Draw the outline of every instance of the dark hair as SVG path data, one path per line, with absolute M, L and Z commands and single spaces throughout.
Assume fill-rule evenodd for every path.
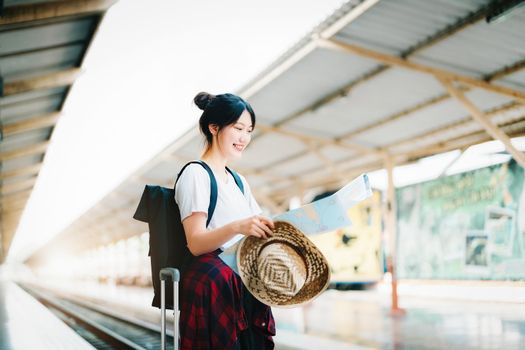
M 203 112 L 199 120 L 200 129 L 205 137 L 207 150 L 212 144 L 213 136 L 209 129 L 209 125 L 218 125 L 219 131 L 226 126 L 236 123 L 245 109 L 248 111 L 251 117 L 252 127 L 255 127 L 255 114 L 250 104 L 240 97 L 236 95 L 229 93 L 214 95 L 204 92 L 200 92 L 194 97 L 194 102 Z

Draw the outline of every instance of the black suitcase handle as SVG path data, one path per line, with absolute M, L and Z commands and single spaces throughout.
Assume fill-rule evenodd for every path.
M 180 280 L 180 273 L 178 269 L 174 268 L 164 268 L 162 269 L 161 269 L 159 274 L 160 276 L 160 280 L 167 280 L 170 278 L 175 282 L 179 282 Z

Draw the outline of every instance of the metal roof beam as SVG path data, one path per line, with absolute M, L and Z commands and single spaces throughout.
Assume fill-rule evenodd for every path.
M 41 154 L 45 153 L 49 144 L 49 141 L 45 141 L 40 143 L 9 151 L 0 152 L 0 161 L 4 161 L 16 158 L 34 155 Z
M 24 207 L 12 207 L 14 208 L 10 208 L 7 210 L 2 210 L 2 217 L 4 220 L 8 220 L 11 219 L 14 221 L 20 217 L 24 209 Z
M 5 213 L 14 211 L 21 208 L 25 208 L 27 201 L 21 201 L 9 206 L 2 205 L 1 209 L 0 210 L 0 215 L 2 215 Z
M 33 187 L 36 181 L 36 177 L 33 177 L 29 179 L 25 179 L 11 183 L 7 184 L 2 184 L 0 187 L 0 198 L 2 198 L 12 193 L 15 193 L 24 190 L 26 190 Z
M 2 126 L 2 136 L 7 137 L 19 133 L 25 132 L 38 129 L 50 127 L 54 126 L 58 120 L 61 114 L 57 112 L 55 112 L 28 119 L 23 120 L 18 122 L 7 124 Z
M 16 230 L 19 224 L 20 215 L 16 216 L 18 217 L 12 216 L 3 216 L 2 218 L 4 222 L 5 220 L 5 231 L 3 232 L 7 232 L 10 234 L 5 236 L 9 236 L 11 239 L 13 235 L 14 236 Z
M 81 72 L 81 68 L 73 68 L 69 69 L 44 75 L 11 82 L 6 82 L 4 81 L 2 90 L 3 94 L 2 96 L 7 96 L 26 92 L 35 90 L 48 89 L 59 87 L 72 85 Z
M 444 143 L 440 142 L 435 143 L 432 147 L 426 147 L 422 149 L 418 149 L 413 152 L 400 155 L 396 154 L 391 155 L 396 159 L 396 165 L 402 165 L 410 163 L 417 159 L 429 156 L 437 153 L 446 152 L 454 149 L 467 147 L 471 145 L 487 141 L 491 139 L 485 131 L 481 131 L 468 135 L 461 136 L 456 140 Z M 337 176 L 323 176 L 311 178 L 306 181 L 299 181 L 293 176 L 288 179 L 306 189 L 316 187 L 330 187 L 335 188 L 344 184 Z M 347 173 L 349 178 L 364 172 L 373 171 L 381 168 L 384 164 L 382 158 L 375 158 L 361 165 L 354 167 L 345 168 L 346 164 L 353 161 L 351 158 L 341 162 L 340 167 L 343 172 Z M 292 186 L 284 190 L 268 190 L 268 196 L 276 199 L 298 193 L 297 188 Z M 513 132 L 512 137 L 523 135 L 524 126 L 522 131 Z M 503 127 L 512 129 L 513 125 Z M 316 171 L 321 169 L 313 169 Z
M 2 226 L 4 234 L 4 238 L 8 237 L 8 235 L 10 239 L 12 235 L 16 229 L 18 225 L 18 222 L 9 221 L 11 222 L 9 222 L 2 217 Z M 6 242 L 10 243 L 9 241 Z
M 56 49 L 71 48 L 75 46 L 85 45 L 89 45 L 89 40 L 84 39 L 82 40 L 77 40 L 59 44 L 46 46 L 42 47 L 33 48 L 21 51 L 17 51 L 4 53 L 0 53 L 0 58 L 4 59 L 5 58 L 18 56 L 17 58 L 21 56 L 31 54 L 44 52 L 49 51 Z
M 269 178 L 272 182 L 275 181 L 281 181 L 287 178 L 272 174 L 264 170 L 264 168 L 258 169 L 244 169 L 237 166 L 236 171 L 237 171 L 245 176 L 253 175 L 258 176 Z M 175 154 L 171 154 L 166 159 L 172 159 L 176 161 L 188 162 L 194 159 L 192 159 Z M 135 178 L 140 178 L 139 176 Z M 169 185 L 172 186 L 173 184 Z
M 317 158 L 323 163 L 326 168 L 334 174 L 342 181 L 346 181 L 348 179 L 347 178 L 344 174 L 339 168 L 335 162 L 326 157 L 316 145 L 311 142 L 307 142 L 305 141 L 304 143 Z
M 351 138 L 356 135 L 387 124 L 394 121 L 401 119 L 415 112 L 423 109 L 451 98 L 450 94 L 444 92 L 444 94 L 437 96 L 406 109 L 400 112 L 396 113 L 374 123 L 352 131 L 339 137 L 340 140 Z M 505 68 L 489 74 L 483 79 L 488 82 L 489 82 L 512 73 L 518 70 L 518 67 L 525 67 L 525 59 L 514 64 L 510 67 Z M 470 87 L 457 86 L 459 90 L 465 92 L 470 91 Z
M 33 103 L 46 102 L 50 100 L 63 99 L 65 95 L 65 91 L 67 88 L 67 86 L 63 86 L 64 91 L 54 92 L 40 96 L 35 97 L 31 98 L 16 100 L 12 102 L 10 102 L 4 103 L 2 107 L 8 108 L 22 106 Z
M 463 147 L 459 149 L 459 153 L 452 159 L 450 160 L 440 173 L 438 177 L 438 178 L 442 178 L 446 176 L 448 174 L 447 173 L 452 166 L 457 163 L 457 162 L 463 155 L 469 146 L 465 147 Z
M 331 145 L 349 149 L 362 153 L 376 153 L 378 150 L 355 143 L 338 140 L 330 139 L 318 136 L 308 135 L 287 130 L 286 130 L 281 127 L 261 124 L 257 124 L 256 127 L 264 132 L 273 132 L 277 133 L 297 139 L 304 142 L 314 142 L 323 145 Z
M 294 65 L 313 51 L 316 47 L 315 40 L 312 40 L 281 63 L 263 76 L 253 84 L 238 94 L 247 99 L 251 97 L 261 90 L 265 86 L 285 72 Z M 328 38 L 356 19 L 372 6 L 376 4 L 380 0 L 366 0 L 357 5 L 343 17 L 332 24 L 322 32 L 314 35 L 315 37 Z
M 439 31 L 425 40 L 409 48 L 402 53 L 401 57 L 405 58 L 423 49 L 431 46 L 449 37 L 454 34 L 483 19 L 486 15 L 491 6 L 487 5 L 474 12 Z M 306 113 L 329 103 L 346 95 L 357 86 L 369 80 L 390 68 L 390 66 L 380 66 L 348 84 L 343 88 L 328 95 L 310 105 L 274 124 L 274 127 L 279 127 L 292 120 L 296 119 Z M 449 98 L 449 94 L 445 94 L 395 114 L 371 126 L 366 126 L 358 131 L 360 132 L 365 131 L 371 128 L 402 118 L 410 113 Z M 322 32 L 318 37 L 325 39 L 334 34 L 330 34 L 331 28 L 345 28 L 339 25 L 343 22 L 338 21 L 328 28 L 328 32 Z M 341 136 L 335 140 L 338 143 L 356 134 L 356 130 L 351 133 Z M 357 18 L 352 10 L 343 18 L 347 18 L 346 25 L 350 23 L 349 18 Z M 362 153 L 378 152 L 377 150 L 361 148 Z M 286 69 L 282 70 L 279 74 L 281 74 L 290 67 L 283 63 Z M 487 80 L 495 78 L 494 74 L 487 76 Z M 363 14 L 360 10 L 356 8 L 356 13 Z M 368 8 L 373 5 L 370 1 L 370 5 L 364 5 Z M 275 73 L 276 69 L 268 74 Z M 345 147 L 344 145 L 339 144 L 340 146 Z M 273 131 L 279 132 L 274 129 Z
M 441 141 L 438 142 L 431 146 L 416 150 L 414 154 L 410 153 L 409 155 L 399 154 L 389 151 L 392 149 L 406 143 L 414 142 L 414 140 L 425 139 L 446 131 L 447 129 L 461 127 L 467 123 L 471 123 L 472 119 L 469 117 L 458 123 L 456 122 L 438 130 L 434 130 L 415 139 L 411 138 L 388 145 L 384 147 L 384 151 L 391 152 L 397 163 L 402 161 L 405 163 L 409 160 L 413 159 L 416 153 L 418 158 L 441 152 L 443 152 L 451 149 L 449 144 L 445 150 Z M 494 118 L 500 114 L 520 106 L 522 106 L 514 101 L 505 106 L 496 108 L 486 114 L 489 118 Z M 350 177 L 350 173 L 356 173 L 351 169 L 345 169 L 345 165 L 356 159 L 352 157 L 341 161 L 338 168 Z M 370 164 L 367 169 L 375 170 L 380 168 L 382 164 L 382 158 L 376 158 L 365 164 Z M 326 183 L 321 179 L 301 183 L 305 188 Z M 466 143 L 462 143 L 460 147 L 470 146 L 475 143 L 486 141 L 486 139 L 480 139 L 478 136 L 474 141 L 470 140 Z M 331 176 L 327 178 L 328 183 L 339 184 L 338 177 Z M 297 181 L 294 176 L 284 178 L 280 181 L 276 180 L 273 184 L 288 180 Z M 311 171 L 318 171 L 325 167 L 321 166 Z M 304 154 L 304 153 L 290 157 L 293 159 Z M 274 192 L 270 190 L 269 192 L 272 196 Z M 370 166 L 375 163 L 377 167 Z
M 377 121 L 371 124 L 366 125 L 362 127 L 351 131 L 339 137 L 341 140 L 345 139 L 350 138 L 359 134 L 379 127 L 400 119 L 409 115 L 415 112 L 423 109 L 445 100 L 449 98 L 449 94 L 444 94 L 431 98 L 418 104 L 414 106 L 409 107 L 404 110 Z
M 290 186 L 299 188 L 308 189 L 308 185 L 305 181 L 301 179 L 299 175 L 280 176 L 278 177 L 270 172 L 263 169 L 270 169 L 283 163 L 291 161 L 299 158 L 305 155 L 307 151 L 303 150 L 282 159 L 276 160 L 269 164 L 267 164 L 262 167 L 258 168 L 248 171 L 243 172 L 243 174 L 248 174 L 267 175 L 272 178 L 271 186 L 272 185 L 284 184 L 289 183 Z M 325 168 L 325 165 L 320 168 Z M 271 189 L 269 192 L 272 193 Z
M 467 116 L 461 120 L 448 124 L 440 128 L 429 131 L 416 137 L 413 137 L 406 139 L 387 145 L 386 148 L 390 150 L 394 150 L 399 147 L 409 144 L 412 144 L 421 140 L 431 139 L 447 131 L 456 129 L 464 127 L 469 124 L 474 122 L 470 116 Z M 492 109 L 484 114 L 491 119 L 505 112 L 521 107 L 522 105 L 516 102 L 512 102 Z
M 311 41 L 293 54 L 289 57 L 282 63 L 266 74 L 245 90 L 240 92 L 239 95 L 246 99 L 250 98 L 275 79 L 281 75 L 285 72 L 291 67 L 297 63 L 313 51 L 315 50 L 316 46 L 315 42 Z
M 236 167 L 236 171 L 243 174 L 245 176 L 254 175 L 266 177 L 269 177 L 272 181 L 277 180 L 282 180 L 282 177 L 275 176 L 266 172 L 262 168 L 261 170 L 253 169 L 243 169 L 239 167 Z M 163 158 L 166 160 L 173 159 L 174 161 L 187 162 L 194 160 L 189 158 L 175 153 L 176 154 L 170 154 Z M 136 175 L 132 181 L 136 181 L 136 179 L 139 179 L 143 176 L 138 176 Z M 174 186 L 171 183 L 170 186 Z M 170 181 L 174 181 L 173 179 Z
M 67 1 L 52 1 L 41 3 L 21 5 L 5 7 L 0 18 L 0 30 L 2 26 L 8 26 L 30 22 L 37 21 L 54 19 L 62 17 L 85 15 L 104 12 L 116 2 L 116 0 L 69 0 Z
M 16 199 L 15 200 L 19 198 L 16 198 L 24 195 L 28 192 L 32 191 L 33 187 L 31 186 L 30 188 L 24 187 L 26 188 L 16 189 L 15 187 L 15 191 L 6 193 L 0 193 L 0 201 L 4 202 L 5 199 L 10 199 L 14 197 Z M 5 201 L 8 203 L 9 203 L 9 201 Z
M 413 152 L 405 154 L 400 157 L 399 155 L 392 155 L 396 160 L 396 165 L 400 166 L 411 163 L 415 160 L 435 154 L 469 146 L 474 144 L 478 144 L 493 139 L 484 131 L 480 131 L 469 135 L 465 135 L 444 144 L 437 142 L 433 148 L 418 149 Z M 373 171 L 379 169 L 384 165 L 384 161 L 378 158 L 357 167 L 344 169 L 348 174 L 349 178 L 365 172 Z M 311 179 L 307 182 L 303 183 L 308 188 L 319 187 L 332 188 L 336 188 L 341 185 L 340 181 L 335 177 L 320 177 Z M 297 193 L 294 188 L 287 188 L 268 192 L 268 195 L 276 200 L 287 197 Z M 509 133 L 512 137 L 523 136 L 525 133 L 525 122 L 517 132 Z M 505 126 L 501 128 L 511 128 L 514 126 Z
M 15 169 L 9 171 L 1 172 L 0 173 L 0 180 L 9 179 L 7 178 L 16 177 L 30 175 L 38 174 L 41 168 L 42 164 L 43 163 L 40 163 L 29 166 Z
M 450 80 L 438 78 L 442 85 L 446 88 L 450 95 L 454 97 L 471 115 L 473 119 L 477 121 L 484 128 L 487 133 L 504 144 L 506 149 L 521 166 L 525 169 L 525 155 L 514 147 L 510 139 L 506 134 L 487 118 L 485 114 L 472 103 L 460 90 L 455 87 Z
M 446 142 L 438 142 L 428 147 L 421 149 L 417 149 L 413 151 L 396 157 L 403 160 L 407 163 L 411 161 L 432 155 L 438 153 L 448 152 L 449 151 L 466 147 L 493 140 L 493 139 L 485 130 L 481 130 L 466 135 L 462 135 L 456 138 L 447 140 Z M 519 137 L 525 135 L 525 116 L 521 116 L 524 120 L 520 122 L 503 125 L 499 126 L 504 132 L 512 137 Z
M 341 51 L 378 61 L 388 65 L 401 67 L 422 73 L 432 75 L 440 79 L 445 79 L 463 83 L 467 85 L 510 97 L 525 103 L 525 92 L 502 86 L 497 86 L 482 80 L 459 74 L 445 70 L 417 63 L 411 62 L 403 58 L 387 54 L 382 53 L 356 45 L 343 42 L 333 39 L 329 40 L 319 39 L 317 42 L 320 47 Z
M 236 168 L 237 171 L 245 176 L 257 176 L 265 178 L 272 182 L 276 182 L 280 181 L 287 180 L 287 178 L 283 176 L 280 176 L 262 169 L 248 169 Z
M 401 53 L 401 57 L 406 58 L 449 37 L 454 34 L 483 19 L 484 19 L 491 7 L 487 5 L 464 18 L 460 19 L 453 24 L 448 26 L 429 37 L 423 41 L 409 48 Z M 280 126 L 290 121 L 295 119 L 308 112 L 316 109 L 350 93 L 355 87 L 377 76 L 391 67 L 387 65 L 382 65 L 365 74 L 356 80 L 353 81 L 344 87 L 328 95 L 308 106 L 276 123 L 275 126 Z M 319 38 L 327 39 L 327 34 L 320 34 Z
M 525 59 L 519 61 L 496 72 L 490 74 L 486 77 L 483 79 L 487 81 L 495 80 L 499 79 L 503 77 L 519 71 L 525 68 Z
M 377 4 L 380 0 L 366 0 L 363 1 L 342 17 L 336 21 L 327 28 L 322 31 L 319 35 L 322 38 L 328 39 L 334 35 L 356 19 L 372 7 Z
M 303 183 L 303 189 L 322 188 L 325 190 L 334 189 L 338 189 L 342 184 L 339 178 L 332 176 L 322 176 L 315 178 L 309 178 L 309 180 Z M 378 158 L 377 159 L 360 167 L 349 170 L 344 170 L 347 172 L 349 179 L 359 174 L 378 169 L 382 166 L 383 162 L 382 159 Z M 268 195 L 276 200 L 288 198 L 293 195 L 300 195 L 299 187 L 286 187 L 288 188 L 270 191 Z
M 2 249 L 3 258 L 5 258 L 9 249 L 11 242 L 12 238 L 17 227 L 17 225 L 8 227 L 4 225 L 2 225 L 2 233 L 1 238 L 2 240 L 0 245 L 0 249 Z
M 354 143 L 350 143 L 340 140 L 331 139 L 310 135 L 306 135 L 286 130 L 279 127 L 266 125 L 257 124 L 257 128 L 261 129 L 265 132 L 276 132 L 299 140 L 306 144 L 309 150 L 318 154 L 321 146 L 338 146 L 362 153 L 374 155 L 381 155 L 381 151 Z M 246 174 L 253 174 L 266 176 L 270 176 L 274 178 L 273 182 L 278 182 L 294 180 L 294 182 L 301 181 L 293 177 L 282 177 L 278 178 L 274 175 L 267 172 L 263 169 L 271 168 L 283 162 L 286 162 L 297 159 L 305 154 L 305 151 L 300 151 L 292 155 L 291 155 L 284 159 L 280 159 L 264 166 L 264 167 L 246 171 Z M 312 146 L 312 142 L 316 144 Z
M 8 197 L 10 198 L 0 197 L 0 198 L 2 206 L 5 207 L 15 205 L 21 202 L 26 201 L 29 199 L 32 189 L 21 192 L 20 192 L 15 195 Z

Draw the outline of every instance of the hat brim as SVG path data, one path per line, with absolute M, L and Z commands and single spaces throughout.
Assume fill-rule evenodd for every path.
M 240 243 L 237 253 L 237 265 L 240 277 L 247 288 L 255 298 L 267 305 L 279 307 L 295 307 L 312 300 L 318 296 L 328 287 L 330 280 L 330 271 L 327 260 L 318 248 L 308 239 L 306 235 L 290 223 L 283 221 L 274 221 L 275 228 L 272 236 L 267 239 L 263 239 L 252 236 L 245 237 Z M 291 296 L 279 295 L 272 292 L 263 282 L 259 277 L 257 259 L 262 248 L 273 242 L 283 242 L 293 247 L 303 259 L 305 263 L 307 274 L 304 285 L 295 295 Z

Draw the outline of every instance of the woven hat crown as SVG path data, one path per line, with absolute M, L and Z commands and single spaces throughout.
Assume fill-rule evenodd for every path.
M 237 252 L 237 263 L 240 277 L 247 288 L 257 299 L 266 304 L 272 306 L 288 307 L 300 305 L 313 299 L 328 287 L 330 276 L 330 271 L 327 260 L 318 248 L 298 229 L 293 225 L 284 221 L 274 221 L 273 235 L 267 239 L 262 239 L 252 236 L 248 236 L 241 241 Z
M 258 273 L 260 279 L 267 287 L 269 293 L 278 294 L 292 297 L 298 293 L 305 283 L 307 275 L 307 271 L 304 260 L 301 257 L 294 249 L 287 244 L 277 241 L 263 247 L 260 252 L 257 259 Z

